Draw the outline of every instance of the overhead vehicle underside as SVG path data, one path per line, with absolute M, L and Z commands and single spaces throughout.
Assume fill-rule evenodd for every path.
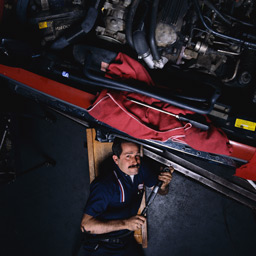
M 0 54 L 2 69 L 1 76 L 13 82 L 15 70 L 8 76 L 4 67 L 19 68 L 63 84 L 71 87 L 95 96 L 104 89 L 120 92 L 134 92 L 192 112 L 196 115 L 209 117 L 215 126 L 221 128 L 227 135 L 229 139 L 254 148 L 256 139 L 255 131 L 256 123 L 256 95 L 255 70 L 256 60 L 255 1 L 207 0 L 184 0 L 152 1 L 132 0 L 82 1 L 28 0 L 12 1 L 1 1 L 1 26 L 0 35 L 1 39 Z M 152 79 L 154 86 L 148 86 L 142 81 L 128 81 L 120 77 L 110 78 L 106 76 L 109 65 L 115 61 L 120 52 L 139 63 L 146 71 Z M 182 151 L 199 156 L 197 151 L 178 143 L 144 140 L 157 146 Z M 81 115 L 81 106 L 74 108 L 74 103 L 71 108 L 62 108 L 67 113 L 85 120 L 85 115 Z M 215 157 L 201 151 L 200 156 L 211 160 Z M 21 92 L 21 84 L 16 85 L 15 90 Z M 38 94 L 33 90 L 32 97 L 37 98 Z M 98 139 L 111 140 L 111 136 L 102 138 Z M 25 73 L 22 80 L 25 84 Z

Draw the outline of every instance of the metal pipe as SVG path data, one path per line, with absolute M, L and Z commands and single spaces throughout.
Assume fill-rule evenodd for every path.
M 238 38 L 233 37 L 229 36 L 226 35 L 215 31 L 207 25 L 205 21 L 201 12 L 200 7 L 198 1 L 199 0 L 193 0 L 198 15 L 205 28 L 211 32 L 213 34 L 221 38 L 228 40 L 230 40 L 241 45 L 244 45 L 250 48 L 252 48 L 256 49 L 256 44 L 251 42 L 245 41 Z
M 181 121 L 187 122 L 192 124 L 194 126 L 198 128 L 203 130 L 207 130 L 209 129 L 209 125 L 198 121 L 191 118 L 186 117 L 186 115 L 176 114 L 166 111 L 162 109 L 157 108 L 147 104 L 134 99 L 129 97 L 127 97 L 128 100 L 139 105 L 152 109 L 157 111 L 174 117 Z
M 204 3 L 211 9 L 225 22 L 229 25 L 232 25 L 232 21 L 231 23 L 225 16 L 221 14 L 217 8 L 211 3 L 212 2 L 208 0 L 204 0 Z

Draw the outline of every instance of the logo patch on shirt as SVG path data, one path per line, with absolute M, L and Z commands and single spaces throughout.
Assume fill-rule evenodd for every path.
M 138 190 L 142 190 L 144 188 L 144 184 L 139 184 L 138 186 Z
M 139 195 L 143 193 L 144 191 L 144 184 L 139 184 L 138 186 L 138 190 L 137 194 Z

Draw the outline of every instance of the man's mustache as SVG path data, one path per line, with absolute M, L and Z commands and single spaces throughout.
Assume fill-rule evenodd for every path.
M 135 164 L 137 165 L 132 165 L 127 168 L 139 168 L 140 166 L 140 164 Z

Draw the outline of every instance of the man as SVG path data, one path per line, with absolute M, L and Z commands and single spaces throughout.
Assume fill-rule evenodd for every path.
M 90 195 L 85 208 L 85 212 L 81 224 L 81 230 L 87 234 L 84 247 L 85 251 L 85 255 L 119 255 L 117 256 L 125 255 L 130 256 L 143 255 L 143 250 L 137 243 L 133 236 L 133 232 L 141 227 L 145 221 L 145 217 L 137 214 L 143 194 L 144 186 L 151 187 L 155 185 L 158 179 L 163 182 L 158 193 L 163 195 L 168 193 L 169 184 L 172 178 L 172 172 L 175 170 L 170 166 L 170 172 L 163 172 L 159 175 L 153 172 L 150 168 L 146 168 L 141 162 L 139 146 L 135 143 L 116 138 L 112 147 L 114 164 L 116 164 L 113 170 L 106 175 L 97 177 L 92 183 L 90 189 Z

